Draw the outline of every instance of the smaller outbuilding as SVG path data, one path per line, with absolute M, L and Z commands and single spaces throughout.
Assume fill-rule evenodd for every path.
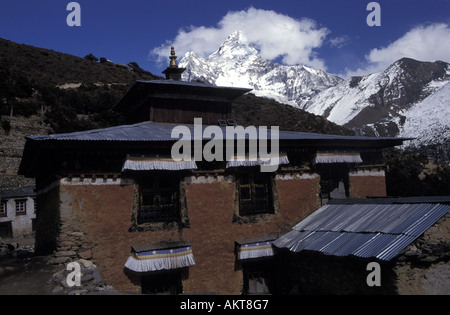
M 0 192 L 1 201 L 0 214 L 0 237 L 7 238 L 31 234 L 34 230 L 34 221 L 36 217 L 35 206 L 35 186 L 19 186 L 17 187 L 3 187 Z
M 416 197 L 412 198 L 381 198 L 350 200 L 333 200 L 300 222 L 290 231 L 273 242 L 277 253 L 277 260 L 280 265 L 276 286 L 279 293 L 286 294 L 450 294 L 450 244 L 449 240 L 450 224 L 449 214 L 450 206 L 450 197 Z

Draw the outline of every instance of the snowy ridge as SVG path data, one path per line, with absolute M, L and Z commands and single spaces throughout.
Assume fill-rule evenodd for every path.
M 322 116 L 335 123 L 340 125 L 344 125 L 350 121 L 366 107 L 371 105 L 368 99 L 378 91 L 378 83 L 380 79 L 380 74 L 372 74 L 359 78 L 357 78 L 344 81 L 333 87 L 323 91 L 315 96 L 303 106 L 303 109 L 311 113 Z

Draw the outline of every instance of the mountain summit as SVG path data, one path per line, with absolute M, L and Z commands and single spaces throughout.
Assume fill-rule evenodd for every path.
M 252 88 L 255 95 L 271 98 L 280 102 L 296 106 L 302 106 L 320 91 L 336 85 L 344 80 L 320 70 L 315 69 L 300 65 L 287 66 L 263 59 L 254 44 L 250 43 L 242 31 L 236 31 L 229 36 L 219 49 L 206 58 L 199 57 L 193 52 L 189 52 L 180 60 L 180 66 L 187 69 L 183 75 L 183 79 L 187 81 L 199 80 L 216 85 Z
M 247 38 L 242 31 L 236 31 L 230 35 L 225 42 L 221 45 L 219 49 L 209 56 L 208 61 L 215 61 L 219 62 L 227 60 L 233 62 L 239 63 L 241 61 L 247 61 L 256 59 L 260 58 L 258 52 L 251 43 L 249 43 Z

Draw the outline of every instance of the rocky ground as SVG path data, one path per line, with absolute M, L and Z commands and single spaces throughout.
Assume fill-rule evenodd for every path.
M 76 259 L 68 263 L 63 264 L 55 263 L 55 258 L 53 255 L 47 256 L 38 256 L 34 255 L 34 240 L 30 238 L 21 238 L 23 239 L 4 240 L 0 240 L 4 244 L 10 244 L 15 248 L 7 252 L 6 251 L 0 252 L 0 295 L 104 295 L 117 294 L 114 288 L 102 282 L 100 275 L 96 267 L 91 261 L 82 259 Z M 77 280 L 76 275 L 79 269 L 79 277 Z M 73 263 L 68 267 L 69 263 Z

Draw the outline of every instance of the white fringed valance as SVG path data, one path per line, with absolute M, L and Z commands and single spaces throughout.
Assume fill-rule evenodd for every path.
M 190 170 L 197 169 L 197 166 L 194 160 L 189 160 L 175 161 L 170 157 L 161 157 L 139 156 L 128 156 L 124 163 L 122 168 L 122 172 L 129 171 L 141 171 L 164 170 L 171 170 L 175 171 L 182 170 Z
M 260 242 L 248 244 L 243 244 L 238 246 L 237 251 L 237 257 L 239 260 L 256 258 L 273 256 L 274 254 L 273 248 L 272 245 L 272 241 L 266 241 L 264 242 Z
M 195 262 L 192 251 L 192 247 L 186 247 L 182 248 L 176 248 L 172 249 L 156 250 L 138 253 L 133 253 L 127 260 L 124 267 L 136 272 L 145 272 L 175 269 L 195 265 Z
M 290 164 L 288 159 L 287 154 L 280 154 L 276 156 L 268 155 L 248 156 L 250 155 L 240 156 L 235 156 L 231 159 L 227 161 L 226 168 L 236 167 L 240 167 L 242 166 L 246 167 L 266 165 L 275 165 Z
M 348 151 L 318 151 L 315 158 L 314 159 L 313 163 L 315 164 L 326 163 L 361 163 L 363 162 L 360 156 L 360 152 Z

